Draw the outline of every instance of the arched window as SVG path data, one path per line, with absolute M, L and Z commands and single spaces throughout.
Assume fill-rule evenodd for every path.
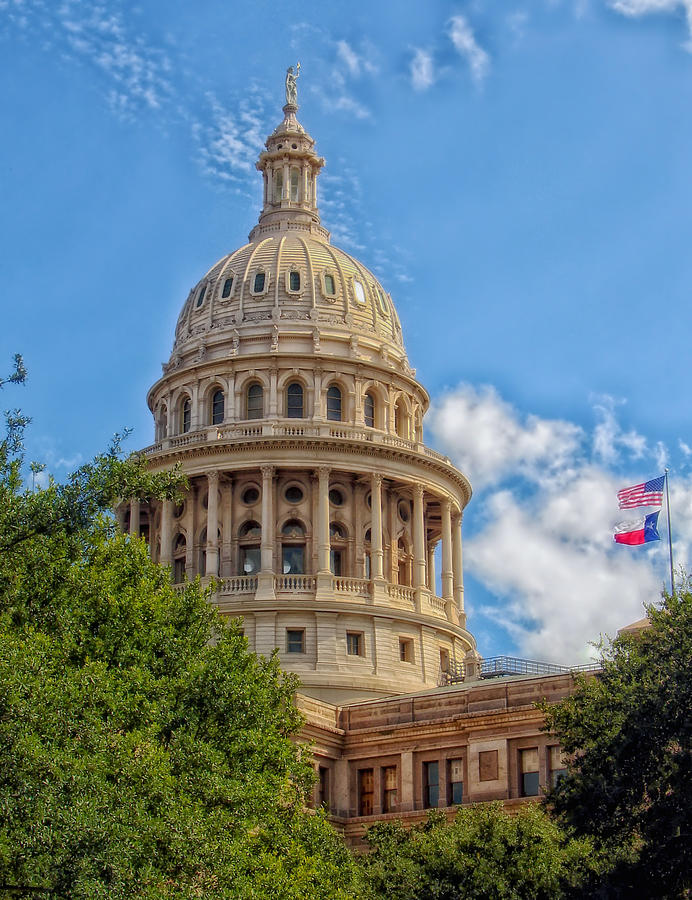
M 345 558 L 347 542 L 347 536 L 344 528 L 341 524 L 334 522 L 330 522 L 330 569 L 333 575 L 338 577 L 343 575 L 345 570 Z
M 263 386 L 257 383 L 253 383 L 247 390 L 246 405 L 246 419 L 261 419 L 263 416 Z
M 286 415 L 290 418 L 304 418 L 304 394 L 302 384 L 293 381 L 286 389 Z
M 279 204 L 282 198 L 283 184 L 283 173 L 282 169 L 276 169 L 274 172 L 274 178 L 273 201 Z
M 224 419 L 224 396 L 223 391 L 219 389 L 213 393 L 211 403 L 211 424 L 216 425 L 222 424 Z
M 181 406 L 181 432 L 186 433 L 190 431 L 191 425 L 191 401 L 189 397 L 186 397 Z
M 365 394 L 364 401 L 364 422 L 367 427 L 375 427 L 375 401 L 373 395 L 369 392 Z
M 332 385 L 328 388 L 327 395 L 327 419 L 333 421 L 342 421 L 342 396 L 341 391 L 338 386 Z
M 255 294 L 259 294 L 263 292 L 265 288 L 265 283 L 266 277 L 264 272 L 256 272 L 253 283 L 253 291 Z
M 300 171 L 298 168 L 292 167 L 290 173 L 290 198 L 292 202 L 297 202 L 299 199 L 299 185 Z
M 293 292 L 299 292 L 301 285 L 300 272 L 297 270 L 291 270 L 289 273 L 289 290 Z
M 301 522 L 295 519 L 286 521 L 281 531 L 282 541 L 282 575 L 297 575 L 305 573 L 305 529 Z
M 166 405 L 162 405 L 159 410 L 157 425 L 157 439 L 160 440 L 167 437 L 167 409 Z
M 231 276 L 226 278 L 223 285 L 222 294 L 222 298 L 225 299 L 229 297 L 231 293 L 233 285 L 233 277 Z
M 239 530 L 239 566 L 238 571 L 240 575 L 253 575 L 259 573 L 261 566 L 261 551 L 260 547 L 261 533 L 261 529 L 260 524 L 253 520 L 249 520 L 242 525 Z
M 196 308 L 201 307 L 204 301 L 205 296 L 206 292 L 206 284 L 204 284 L 199 291 L 196 303 Z
M 185 578 L 186 554 L 186 540 L 184 534 L 178 534 L 174 542 L 173 549 L 173 577 L 174 583 L 178 584 L 183 582 Z

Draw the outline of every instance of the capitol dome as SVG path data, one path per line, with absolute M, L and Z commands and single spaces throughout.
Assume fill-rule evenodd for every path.
M 277 649 L 282 667 L 299 674 L 305 694 L 331 701 L 379 697 L 435 685 L 450 673 L 472 672 L 477 660 L 474 637 L 466 630 L 463 593 L 461 519 L 472 490 L 467 479 L 447 458 L 424 445 L 423 420 L 430 399 L 407 361 L 396 307 L 380 282 L 365 266 L 332 244 L 317 211 L 317 179 L 324 162 L 298 120 L 295 96 L 287 97 L 283 120 L 269 137 L 256 165 L 263 181 L 263 209 L 246 245 L 222 257 L 191 290 L 178 319 L 172 353 L 147 398 L 154 420 L 155 442 L 143 451 L 154 472 L 179 463 L 191 484 L 183 503 L 135 501 L 118 509 L 122 527 L 148 538 L 152 557 L 170 568 L 176 586 L 198 576 L 213 587 L 213 601 L 224 615 L 240 617 L 251 649 L 268 656 Z

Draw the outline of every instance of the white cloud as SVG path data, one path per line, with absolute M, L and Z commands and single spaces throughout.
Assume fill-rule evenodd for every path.
M 416 48 L 412 59 L 410 65 L 411 82 L 414 89 L 418 91 L 424 91 L 430 88 L 434 84 L 436 79 L 432 54 L 428 51 L 424 50 L 420 48 Z
M 472 28 L 464 15 L 458 15 L 451 18 L 449 25 L 449 36 L 456 50 L 468 63 L 473 80 L 480 83 L 486 75 L 490 66 L 490 58 L 487 52 L 478 44 Z
M 492 388 L 461 385 L 435 402 L 428 421 L 437 445 L 469 476 L 476 493 L 465 515 L 465 568 L 496 597 L 481 609 L 469 598 L 472 608 L 508 629 L 523 656 L 565 663 L 586 661 L 590 642 L 642 617 L 642 603 L 657 600 L 667 572 L 664 522 L 661 529 L 662 542 L 645 548 L 622 547 L 612 542 L 613 525 L 622 518 L 615 496 L 618 488 L 654 475 L 668 451 L 662 443 L 649 447 L 641 434 L 621 427 L 614 413 L 618 404 L 611 398 L 598 397 L 594 410 L 596 422 L 591 432 L 569 421 L 521 414 Z M 677 479 L 671 494 L 676 562 L 686 566 L 692 541 L 692 477 Z M 472 615 L 468 627 L 475 629 Z
M 608 5 L 617 12 L 625 16 L 634 18 L 652 14 L 674 14 L 680 12 L 685 16 L 691 39 L 686 43 L 687 50 L 692 50 L 692 0 L 609 0 Z
M 248 183 L 248 176 L 255 182 L 254 164 L 263 145 L 264 121 L 264 105 L 261 97 L 257 96 L 242 100 L 232 110 L 225 107 L 211 94 L 207 96 L 209 114 L 192 122 L 193 135 L 197 143 L 202 167 L 206 174 L 226 182 L 240 182 L 244 185 Z
M 489 385 L 477 387 L 462 384 L 456 390 L 445 395 L 432 406 L 427 420 L 440 446 L 469 476 L 474 484 L 481 486 L 497 482 L 510 473 L 520 473 L 533 478 L 540 478 L 543 471 L 563 467 L 576 451 L 581 441 L 582 433 L 578 426 L 562 420 L 548 420 L 533 416 L 522 417 Z

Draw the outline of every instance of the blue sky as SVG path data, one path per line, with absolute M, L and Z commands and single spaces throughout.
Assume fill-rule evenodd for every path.
M 620 519 L 613 491 L 671 468 L 676 559 L 686 564 L 692 539 L 692 437 L 689 432 L 692 233 L 692 72 L 692 0 L 478 0 L 471 2 L 384 0 L 374 3 L 293 2 L 0 0 L 1 233 L 0 260 L 3 306 L 0 360 L 22 351 L 31 374 L 27 387 L 3 393 L 4 406 L 21 405 L 33 418 L 28 451 L 58 477 L 103 448 L 115 430 L 133 427 L 132 448 L 150 443 L 153 432 L 144 396 L 170 354 L 175 320 L 189 289 L 216 259 L 244 242 L 258 212 L 259 180 L 253 165 L 264 138 L 280 119 L 285 67 L 301 60 L 300 117 L 328 162 L 320 184 L 322 217 L 336 242 L 377 272 L 398 305 L 410 360 L 434 400 L 426 440 L 449 454 L 470 477 L 476 493 L 464 519 L 468 618 L 484 655 L 506 652 L 575 663 L 586 656 L 588 641 L 640 617 L 642 601 L 655 599 L 666 576 L 666 545 L 634 550 L 612 546 L 612 525 Z

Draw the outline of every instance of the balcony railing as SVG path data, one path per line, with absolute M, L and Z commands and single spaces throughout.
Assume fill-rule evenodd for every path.
M 537 675 L 568 674 L 586 671 L 594 671 L 601 668 L 600 663 L 593 663 L 582 665 L 570 666 L 505 656 L 499 656 L 482 660 L 480 674 L 481 678 L 488 678 L 512 675 Z
M 316 580 L 315 576 L 305 575 L 297 574 L 299 575 L 285 575 L 275 576 L 274 581 L 275 592 L 314 592 L 316 588 Z
M 307 420 L 303 423 L 264 419 L 253 421 L 247 421 L 215 426 L 204 426 L 198 430 L 164 438 L 140 451 L 146 455 L 152 455 L 167 450 L 193 446 L 197 444 L 212 444 L 222 441 L 236 441 L 251 440 L 263 437 L 270 438 L 282 437 L 287 438 L 305 437 L 363 441 L 384 446 L 399 448 L 422 454 L 428 457 L 450 465 L 451 461 L 444 455 L 427 447 L 421 442 L 417 442 L 378 430 L 349 424 L 328 422 L 316 423 Z
M 332 588 L 336 594 L 346 594 L 366 598 L 371 597 L 371 584 L 369 580 L 336 576 L 332 578 Z

